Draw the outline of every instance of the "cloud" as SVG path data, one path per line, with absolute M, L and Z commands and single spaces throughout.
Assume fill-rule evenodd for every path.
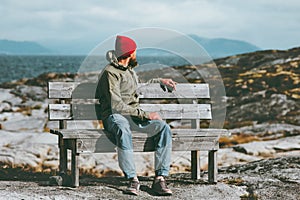
M 251 1 L 223 0 L 171 0 L 161 1 L 157 0 L 147 1 L 132 0 L 120 1 L 105 1 L 91 0 L 87 1 L 83 0 L 76 1 L 66 0 L 45 0 L 41 1 L 31 0 L 22 1 L 14 0 L 2 0 L 0 8 L 1 26 L 0 38 L 19 40 L 50 41 L 54 40 L 58 41 L 89 40 L 99 41 L 119 32 L 126 31 L 133 28 L 144 27 L 158 27 L 172 29 L 188 34 L 192 33 L 208 37 L 223 37 L 244 40 L 251 42 L 262 47 L 285 47 L 299 44 L 298 34 L 300 30 L 299 24 L 300 16 L 299 12 L 300 8 L 300 2 L 296 0 L 285 0 L 284 3 L 280 0 L 255 0 Z
M 2 11 L 0 15 L 2 19 L 1 25 L 2 29 L 0 37 L 13 37 L 17 39 L 22 39 L 22 38 L 31 40 L 47 38 L 76 38 L 85 32 L 94 31 L 96 26 L 98 30 L 107 17 L 108 20 L 116 15 L 116 11 L 107 9 L 103 7 L 95 5 L 83 3 L 75 3 L 72 1 L 62 1 L 58 0 L 48 1 L 34 1 L 36 0 L 20 1 L 13 0 L 11 1 L 5 1 L 2 5 Z

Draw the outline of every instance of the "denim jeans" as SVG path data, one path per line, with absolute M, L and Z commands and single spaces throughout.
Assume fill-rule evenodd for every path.
M 172 142 L 172 134 L 170 128 L 164 121 L 160 120 L 139 120 L 132 118 L 129 116 L 124 116 L 120 114 L 111 114 L 110 116 L 103 120 L 105 130 L 111 134 L 112 141 L 117 147 L 118 159 L 119 165 L 124 174 L 126 178 L 132 178 L 136 176 L 136 170 L 134 160 L 133 151 L 132 134 L 131 130 L 142 132 L 147 134 L 153 141 L 155 153 L 155 172 L 156 176 L 167 176 L 169 173 L 171 156 Z

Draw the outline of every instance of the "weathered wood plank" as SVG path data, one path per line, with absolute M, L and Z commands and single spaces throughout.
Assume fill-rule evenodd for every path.
M 77 139 L 76 141 L 75 139 L 71 141 L 71 179 L 72 181 L 71 186 L 76 187 L 80 186 L 79 185 L 79 169 L 78 164 L 79 160 L 79 156 L 77 148 Z
M 200 168 L 200 151 L 191 151 L 191 169 L 192 175 L 191 173 L 191 178 L 195 180 L 198 179 L 200 179 L 200 171 L 201 173 Z
M 69 120 L 73 119 L 71 112 L 71 105 L 69 104 L 49 104 L 48 107 L 48 119 L 51 120 Z
M 173 142 L 173 146 L 172 150 L 175 151 L 207 150 L 218 150 L 218 142 L 219 136 L 214 129 L 207 131 L 203 130 L 202 131 L 198 130 L 199 131 L 188 129 L 174 129 L 172 138 Z M 77 143 L 78 153 L 82 153 L 84 152 L 88 153 L 95 152 L 115 152 L 115 145 L 110 141 L 106 135 L 103 130 L 72 130 L 68 129 L 64 130 L 60 130 L 65 140 L 77 138 Z M 143 133 L 134 132 L 132 137 L 134 146 L 134 150 L 138 152 L 154 151 L 152 139 L 147 136 L 147 134 Z M 215 134 L 209 134 L 209 132 L 213 132 Z M 193 134 L 189 133 L 193 131 Z
M 210 96 L 209 88 L 208 84 L 203 83 L 199 84 L 183 83 L 178 83 L 176 87 L 176 91 L 171 92 L 165 91 L 162 88 L 159 83 L 150 83 L 152 84 L 141 83 L 138 87 L 137 91 L 141 99 L 142 98 L 171 98 L 175 99 L 188 98 L 209 98 Z M 48 98 L 50 99 L 67 98 L 72 99 L 70 98 L 77 99 L 98 99 L 97 90 L 97 83 L 90 83 L 68 82 L 48 82 Z
M 65 98 L 65 99 L 73 97 L 72 96 L 72 94 L 74 90 L 80 83 L 81 82 L 48 82 L 48 98 L 51 99 L 55 98 L 59 99 L 60 98 Z
M 165 119 L 212 119 L 211 112 L 211 105 L 209 104 L 141 104 L 141 108 L 146 111 L 151 112 L 158 112 L 164 120 Z
M 215 150 L 210 150 L 208 154 L 208 179 L 209 183 L 217 183 L 217 175 L 218 171 L 217 166 L 217 151 Z
M 60 136 L 58 138 L 59 154 L 59 171 L 60 175 L 68 174 L 67 173 L 67 167 L 68 157 L 66 145 L 65 143 L 67 142 L 62 138 L 64 137 Z
M 169 92 L 167 91 L 162 90 L 160 84 L 148 84 L 142 83 L 144 84 L 139 84 L 138 91 L 139 97 L 142 98 L 174 98 L 178 99 L 183 98 L 189 98 L 193 99 L 202 98 L 209 98 L 210 96 L 209 89 L 209 85 L 204 83 L 200 84 L 182 83 L 178 83 L 176 86 L 176 91 Z
M 229 130 L 223 129 L 172 129 L 172 132 L 173 136 L 180 137 L 201 137 L 212 136 L 210 137 L 219 136 L 229 136 L 230 134 Z M 61 130 L 56 130 L 62 134 L 63 139 L 97 139 L 103 135 L 105 135 L 105 131 L 102 129 L 65 129 Z M 134 131 L 132 132 L 133 136 L 138 135 L 136 136 L 142 135 L 146 135 L 145 133 L 141 133 Z
M 163 119 L 212 119 L 211 112 L 211 104 L 141 104 L 141 108 L 146 111 L 151 112 L 157 112 L 161 115 Z M 99 108 L 100 104 L 49 104 L 49 120 L 94 120 L 101 119 Z
M 212 137 L 178 137 L 174 136 L 172 139 L 172 151 L 179 151 L 202 150 L 218 150 L 218 136 Z M 78 153 L 85 153 L 116 152 L 116 146 L 105 136 L 107 135 L 103 135 L 97 139 L 77 139 L 77 145 Z M 155 149 L 153 142 L 151 138 L 148 138 L 144 133 L 144 136 L 138 137 L 136 136 L 132 138 L 134 150 L 136 152 L 147 152 L 154 151 Z

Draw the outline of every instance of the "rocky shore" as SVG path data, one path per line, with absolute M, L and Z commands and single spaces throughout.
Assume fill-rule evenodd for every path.
M 232 132 L 232 137 L 220 138 L 221 149 L 218 151 L 219 181 L 217 185 L 209 185 L 204 181 L 191 182 L 188 178 L 190 169 L 190 152 L 173 153 L 170 181 L 170 187 L 176 191 L 172 199 L 296 199 L 300 199 L 299 193 L 295 192 L 300 189 L 300 92 L 300 47 L 287 51 L 265 51 L 233 56 L 221 59 L 215 60 L 224 82 L 227 98 L 227 112 L 224 126 Z M 0 91 L 0 196 L 15 199 L 129 199 L 120 192 L 125 185 L 118 166 L 115 154 L 84 155 L 80 157 L 81 187 L 75 190 L 53 186 L 48 188 L 48 178 L 58 170 L 58 159 L 57 136 L 50 134 L 48 129 L 59 127 L 57 122 L 47 120 L 47 106 L 51 101 L 47 99 L 47 82 L 51 80 L 71 81 L 80 79 L 93 80 L 98 73 L 80 74 L 63 74 L 47 73 L 31 79 L 26 79 L 0 84 Z M 136 156 L 137 169 L 144 185 L 142 195 L 143 199 L 151 199 L 155 198 L 149 189 L 153 172 L 153 153 L 143 153 Z M 183 66 L 151 72 L 166 77 L 174 74 L 174 70 L 190 82 L 202 82 L 198 72 L 201 66 Z M 206 152 L 201 152 L 201 166 L 205 178 L 207 166 Z M 69 124 L 68 126 L 87 126 L 93 128 L 99 126 L 97 122 Z M 140 72 L 139 76 L 143 79 L 146 75 Z

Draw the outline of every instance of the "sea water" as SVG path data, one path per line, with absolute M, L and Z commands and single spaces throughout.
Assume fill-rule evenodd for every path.
M 99 56 L 91 58 L 86 56 L 72 55 L 65 56 L 61 55 L 0 55 L 0 67 L 1 71 L 0 76 L 0 83 L 7 82 L 24 78 L 29 78 L 36 77 L 41 74 L 46 73 L 52 72 L 61 73 L 67 72 L 72 73 L 78 73 L 88 71 L 99 71 L 108 63 L 104 56 Z M 157 69 L 165 67 L 175 66 L 179 66 L 188 64 L 185 60 L 179 57 L 159 56 L 143 56 L 141 57 L 137 57 L 138 61 L 141 66 L 137 68 L 137 71 L 143 71 Z M 146 65 L 151 67 L 151 69 L 142 67 L 142 65 L 148 64 L 152 62 L 152 65 Z

